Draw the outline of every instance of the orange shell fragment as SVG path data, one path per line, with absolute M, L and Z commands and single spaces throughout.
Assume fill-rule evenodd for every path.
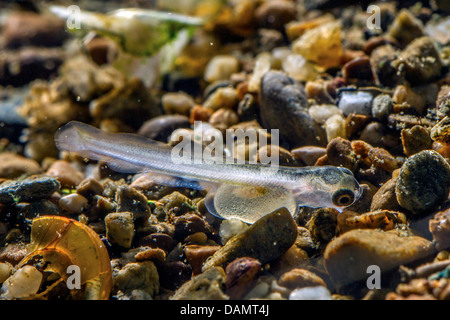
M 69 266 L 74 265 L 80 267 L 80 283 L 85 286 L 84 297 L 90 300 L 104 300 L 109 299 L 111 289 L 112 277 L 112 271 L 108 251 L 96 232 L 89 227 L 75 220 L 64 217 L 56 216 L 43 216 L 33 220 L 31 230 L 31 240 L 28 250 L 27 256 L 21 261 L 21 265 L 24 265 L 34 257 L 39 256 L 46 262 L 46 269 L 58 273 L 65 282 L 71 274 L 67 272 Z

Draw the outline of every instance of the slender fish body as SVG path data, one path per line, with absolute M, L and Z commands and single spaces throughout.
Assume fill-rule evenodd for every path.
M 190 181 L 199 181 L 208 182 L 215 186 L 214 191 L 215 196 L 210 206 L 214 213 L 224 218 L 236 217 L 248 222 L 252 222 L 258 217 L 265 214 L 274 207 L 286 206 L 293 213 L 298 205 L 313 207 L 333 207 L 339 209 L 350 205 L 359 198 L 361 191 L 359 184 L 348 169 L 330 166 L 318 167 L 272 167 L 250 164 L 236 164 L 207 162 L 199 163 L 195 161 L 179 163 L 173 161 L 173 148 L 169 145 L 152 140 L 136 134 L 114 133 L 108 133 L 83 123 L 72 121 L 58 130 L 55 136 L 55 142 L 58 149 L 73 152 L 87 158 L 106 162 L 111 168 L 120 172 L 134 173 L 141 172 L 151 172 L 180 178 Z M 243 214 L 252 218 L 242 218 Z M 237 202 L 244 202 L 239 206 Z M 239 213 L 244 210 L 246 214 Z

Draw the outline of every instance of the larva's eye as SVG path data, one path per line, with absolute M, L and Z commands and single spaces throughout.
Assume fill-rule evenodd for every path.
M 345 207 L 350 205 L 354 202 L 355 198 L 355 195 L 353 191 L 348 189 L 340 189 L 335 192 L 332 197 L 332 201 L 334 205 L 341 207 Z

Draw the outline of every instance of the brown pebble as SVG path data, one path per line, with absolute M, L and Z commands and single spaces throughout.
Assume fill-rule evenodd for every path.
M 220 246 L 201 245 L 197 245 L 191 244 L 193 245 L 187 245 L 184 249 L 184 251 L 187 261 L 192 268 L 193 275 L 200 274 L 204 262 L 217 251 L 220 249 Z
M 396 178 L 392 178 L 383 184 L 375 194 L 374 194 L 370 208 L 371 211 L 382 210 L 390 210 L 397 211 L 401 209 L 400 205 L 398 203 L 395 191 L 397 180 Z
M 198 232 L 188 236 L 184 239 L 184 243 L 189 244 L 204 244 L 207 240 L 207 235 L 203 232 Z
M 440 211 L 435 214 L 433 218 L 429 222 L 429 229 L 433 236 L 433 238 L 436 242 L 436 246 L 437 250 L 444 250 L 450 248 L 450 209 L 446 209 L 448 210 Z
M 14 179 L 24 174 L 31 174 L 29 175 L 40 173 L 41 169 L 39 165 L 36 161 L 24 157 L 10 152 L 2 152 L 0 155 L 0 178 L 10 179 Z
M 240 122 L 238 116 L 235 111 L 228 108 L 220 108 L 211 115 L 209 119 L 209 123 L 215 127 L 220 130 L 224 130 Z
M 362 80 L 373 80 L 374 78 L 372 71 L 369 57 L 365 56 L 363 57 L 359 57 L 352 60 L 348 62 L 343 66 L 342 70 L 344 78 L 348 81 L 353 79 Z
M 277 159 L 279 165 L 284 166 L 298 166 L 297 162 L 293 154 L 287 150 L 281 147 L 274 145 L 267 145 L 260 148 L 257 153 L 257 157 L 256 161 L 263 163 L 268 164 L 268 161 L 272 161 L 273 158 Z
M 398 168 L 398 165 L 396 160 L 386 149 L 380 148 L 373 148 L 369 151 L 368 156 L 369 158 L 372 162 L 375 167 L 378 167 L 386 171 L 391 172 Z
M 0 262 L 7 262 L 14 266 L 20 262 L 27 254 L 27 250 L 25 245 L 20 243 L 11 243 L 0 249 Z
M 50 167 L 47 171 L 46 174 L 57 179 L 60 183 L 63 188 L 68 188 L 72 189 L 79 185 L 84 178 L 83 174 L 72 166 L 71 164 L 66 161 L 62 160 L 56 160 Z
M 336 166 L 342 166 L 351 170 L 352 171 L 356 170 L 357 164 L 356 158 L 353 152 L 351 142 L 348 140 L 338 137 L 330 141 L 327 146 L 327 157 L 330 164 Z
M 231 262 L 227 267 L 225 271 L 226 273 L 226 292 L 230 297 L 232 299 L 240 299 L 244 297 L 247 292 L 251 289 L 255 281 L 257 276 L 261 270 L 261 263 L 257 259 L 246 257 L 242 257 L 244 258 L 239 258 Z
M 139 252 L 135 255 L 135 259 L 138 261 L 146 261 L 144 260 L 152 261 L 157 264 L 160 264 L 164 262 L 166 258 L 166 255 L 164 250 L 157 248 L 149 248 L 145 250 L 140 252 Z
M 282 31 L 285 25 L 296 18 L 296 8 L 294 3 L 286 1 L 280 1 L 274 2 L 268 1 L 270 2 L 265 2 L 256 9 L 255 14 L 255 18 L 259 26 L 263 28 L 276 29 Z
M 432 141 L 429 130 L 422 126 L 417 125 L 409 129 L 403 129 L 401 132 L 401 136 L 403 151 L 407 157 L 411 156 L 419 152 L 424 150 L 428 150 L 432 149 Z
M 296 160 L 301 162 L 299 163 L 303 163 L 308 166 L 314 166 L 318 159 L 326 154 L 326 149 L 322 147 L 310 146 L 303 146 L 305 147 L 301 147 L 291 150 L 291 152 L 294 156 Z
M 345 125 L 345 131 L 347 135 L 347 137 L 351 137 L 361 132 L 369 121 L 371 116 L 359 114 L 350 113 L 346 118 Z
M 183 240 L 188 236 L 197 232 L 210 233 L 210 227 L 208 223 L 201 217 L 196 214 L 184 214 L 186 215 L 179 216 L 175 218 L 173 223 L 175 227 L 175 231 L 174 238 L 179 240 Z
M 162 233 L 153 233 L 144 237 L 139 240 L 139 244 L 142 246 L 147 246 L 153 248 L 160 248 L 168 252 L 173 249 L 174 245 L 175 247 L 175 242 L 172 237 L 166 234 Z
M 278 283 L 280 285 L 288 288 L 292 290 L 299 288 L 320 286 L 327 287 L 325 281 L 316 274 L 308 270 L 296 268 L 289 271 L 285 273 L 279 278 Z
M 76 189 L 76 192 L 81 195 L 87 198 L 91 198 L 95 195 L 101 195 L 103 191 L 103 186 L 96 179 L 90 178 L 86 178 L 79 183 Z
M 426 239 L 416 236 L 404 236 L 398 230 L 383 231 L 372 229 L 356 229 L 347 232 L 330 242 L 327 246 L 324 253 L 324 262 L 326 269 L 336 284 L 345 285 L 363 279 L 367 279 L 367 268 L 372 265 L 380 266 L 381 272 L 387 272 L 399 266 L 428 256 L 432 254 L 434 250 L 432 243 Z
M 192 125 L 195 121 L 200 121 L 207 122 L 211 116 L 214 112 L 212 109 L 197 105 L 192 108 L 190 115 L 190 121 Z

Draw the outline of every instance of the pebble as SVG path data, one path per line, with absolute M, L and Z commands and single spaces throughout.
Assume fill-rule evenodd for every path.
M 166 212 L 171 215 L 180 216 L 186 213 L 193 212 L 194 208 L 192 201 L 187 197 L 183 194 L 177 191 L 175 191 L 167 195 L 162 198 L 158 200 L 163 206 Z
M 147 246 L 153 248 L 158 248 L 162 249 L 167 252 L 171 251 L 174 247 L 175 246 L 175 242 L 172 237 L 166 234 L 162 233 L 153 233 L 143 237 L 139 240 L 139 244 L 142 246 Z
M 245 257 L 239 258 L 229 263 L 225 270 L 226 274 L 226 292 L 230 297 L 230 299 L 242 299 L 252 288 L 255 283 L 257 276 L 261 271 L 261 263 L 257 260 L 252 258 Z
M 386 138 L 387 133 L 387 129 L 385 125 L 382 123 L 375 121 L 366 125 L 366 126 L 361 133 L 358 139 L 364 141 L 373 146 L 378 146 L 382 147 L 384 146 L 384 142 Z
M 393 94 L 392 99 L 395 103 L 394 110 L 398 113 L 398 111 L 403 111 L 407 112 L 410 110 L 419 115 L 423 114 L 426 106 L 426 101 L 424 95 L 417 92 L 408 86 L 403 85 L 396 86 Z
M 102 184 L 95 179 L 91 178 L 87 178 L 83 180 L 77 185 L 76 192 L 81 195 L 89 199 L 95 196 L 96 195 L 100 195 L 102 194 L 104 189 L 103 188 Z
M 341 31 L 342 27 L 340 22 L 333 21 L 322 24 L 315 28 L 307 30 L 301 37 L 292 43 L 293 52 L 302 55 L 306 60 L 311 61 L 321 67 L 328 68 L 339 66 L 341 63 L 341 59 L 343 55 L 343 50 L 341 40 Z
M 21 202 L 29 202 L 49 198 L 52 194 L 60 189 L 60 183 L 55 179 L 47 177 L 38 177 L 33 179 L 28 179 L 4 183 L 0 185 L 0 203 L 5 204 L 11 204 Z
M 289 289 L 294 290 L 298 288 L 310 287 L 314 287 L 319 286 L 326 287 L 326 282 L 316 274 L 310 271 L 305 269 L 295 268 L 283 274 L 278 280 L 278 284 Z
M 202 269 L 204 271 L 217 266 L 225 266 L 236 258 L 243 257 L 250 257 L 258 260 L 263 264 L 276 259 L 289 249 L 295 241 L 297 236 L 297 226 L 287 208 L 282 208 L 261 218 L 243 232 L 232 238 L 205 263 Z
M 179 288 L 192 277 L 192 270 L 190 266 L 180 261 L 170 261 L 162 264 L 158 266 L 158 270 L 161 287 L 166 288 L 170 290 L 175 290 Z
M 369 57 L 365 56 L 363 57 L 359 57 L 352 60 L 348 62 L 343 66 L 342 70 L 343 76 L 347 81 L 356 80 L 363 80 L 370 81 L 374 79 L 373 73 L 372 71 Z
M 429 222 L 429 229 L 433 237 L 436 242 L 436 250 L 444 250 L 449 249 L 450 245 L 450 209 L 445 209 L 447 210 L 437 212 L 434 216 Z
M 67 34 L 64 28 L 64 22 L 58 18 L 29 12 L 17 12 L 9 16 L 2 31 L 3 41 L 3 47 L 11 49 L 15 49 L 26 46 L 49 47 L 54 47 L 61 46 L 67 37 Z
M 274 59 L 271 54 L 267 52 L 260 53 L 255 59 L 255 63 L 252 74 L 249 80 L 248 91 L 252 93 L 259 93 L 261 89 L 261 82 L 264 75 L 271 70 L 272 65 Z
M 289 300 L 333 300 L 331 294 L 328 290 L 328 289 L 322 286 L 318 286 L 316 287 L 312 287 L 302 288 L 296 289 L 291 292 L 289 296 Z
M 177 240 L 184 240 L 188 236 L 194 234 L 198 232 L 202 232 L 206 234 L 211 234 L 211 228 L 209 224 L 203 218 L 196 214 L 188 213 L 174 218 L 173 224 L 175 227 L 175 231 L 174 238 Z
M 270 2 L 265 2 L 256 9 L 254 14 L 256 22 L 260 28 L 276 29 L 277 30 L 284 31 L 285 25 L 296 18 L 296 9 L 295 4 L 287 1 L 274 2 L 268 1 Z
M 398 164 L 396 158 L 389 153 L 386 149 L 382 148 L 374 147 L 376 148 L 371 148 L 368 153 L 368 157 L 372 163 L 375 167 L 378 167 L 388 172 L 392 172 L 398 168 Z
M 258 149 L 256 157 L 256 161 L 263 163 L 269 161 L 263 159 L 270 159 L 272 165 L 276 160 L 278 165 L 285 166 L 298 166 L 297 162 L 293 154 L 287 150 L 279 146 L 273 145 L 267 145 Z
M 304 163 L 307 166 L 312 166 L 316 163 L 319 158 L 325 155 L 326 155 L 326 149 L 322 147 L 310 146 L 306 146 L 302 147 L 291 150 L 291 152 L 294 156 L 300 163 Z
M 395 19 L 392 23 L 388 30 L 387 35 L 397 40 L 400 45 L 404 47 L 410 43 L 411 41 L 424 35 L 423 25 L 420 20 L 416 19 L 410 11 L 406 9 L 402 9 L 398 14 Z
M 289 54 L 282 62 L 282 69 L 287 75 L 291 77 L 297 81 L 312 81 L 318 78 L 319 74 L 318 73 L 312 64 L 307 61 L 302 55 L 296 54 Z
M 265 74 L 261 82 L 260 107 L 260 114 L 263 125 L 266 129 L 279 129 L 280 139 L 285 140 L 293 147 L 298 147 L 306 145 L 311 145 L 324 146 L 326 143 L 326 136 L 324 131 L 307 112 L 307 98 L 303 87 L 293 79 L 280 72 L 272 71 Z
M 397 60 L 393 62 L 394 66 L 404 75 L 405 79 L 409 81 L 411 85 L 428 83 L 440 76 L 443 65 L 440 55 L 433 41 L 428 37 L 421 37 L 412 41 L 399 56 Z
M 342 115 L 338 114 L 336 114 L 327 119 L 325 123 L 325 129 L 327 137 L 327 141 L 329 142 L 336 138 L 340 137 L 341 138 L 346 138 L 347 134 L 346 133 L 346 121 Z
M 376 79 L 377 84 L 392 87 L 401 81 L 401 77 L 398 73 L 396 68 L 392 64 L 398 57 L 399 52 L 390 44 L 386 44 L 378 47 L 373 50 L 371 54 L 371 63 L 373 72 Z
M 4 283 L 6 279 L 7 279 L 11 276 L 12 268 L 8 263 L 2 263 L 4 262 L 0 263 L 0 284 Z
M 416 214 L 426 212 L 432 210 L 448 198 L 450 183 L 450 166 L 444 158 L 435 151 L 426 150 L 418 153 L 408 158 L 401 168 L 396 185 L 396 194 L 398 202 L 403 208 L 407 209 Z
M 336 94 L 335 90 L 335 86 L 333 81 L 327 81 L 322 79 L 318 79 L 314 81 L 308 81 L 305 86 L 305 89 L 308 99 L 312 99 L 319 105 L 331 105 L 335 107 L 335 94 Z
M 242 220 L 234 218 L 230 218 L 232 219 L 223 220 L 220 225 L 219 234 L 221 238 L 222 245 L 225 245 L 228 241 L 228 240 L 237 235 L 243 232 L 247 229 L 248 229 L 249 225 L 242 221 Z
M 115 291 L 119 290 L 126 293 L 139 289 L 144 291 L 152 297 L 158 293 L 160 287 L 159 282 L 159 276 L 155 264 L 151 261 L 144 261 L 140 262 L 133 262 L 127 263 L 124 267 L 114 274 L 112 284 Z
M 341 115 L 343 114 L 341 110 L 335 105 L 331 104 L 323 104 L 319 105 L 315 105 L 311 106 L 308 110 L 309 114 L 316 122 L 321 124 L 325 124 L 326 121 L 333 116 L 337 115 Z
M 127 249 L 131 247 L 132 242 L 135 232 L 135 227 L 133 221 L 133 214 L 130 212 L 118 212 L 109 214 L 104 218 L 106 229 L 106 236 L 109 242 L 114 245 Z
M 178 114 L 182 115 L 189 116 L 192 109 L 195 106 L 195 102 L 191 96 L 183 92 L 170 92 L 163 95 L 161 99 L 162 106 L 166 114 Z
M 99 36 L 97 36 L 85 42 L 84 45 L 88 53 L 91 58 L 96 64 L 100 66 L 106 64 L 112 64 L 117 57 L 119 49 L 115 42 L 107 38 L 103 38 Z
M 367 268 L 372 265 L 377 265 L 381 270 L 381 272 L 387 272 L 401 265 L 416 261 L 433 253 L 434 249 L 431 242 L 423 238 L 416 236 L 401 236 L 397 230 L 385 231 L 366 229 L 355 229 L 347 232 L 333 240 L 327 246 L 324 253 L 324 262 L 326 269 L 332 278 L 335 284 L 344 285 L 367 278 Z
M 444 145 L 450 145 L 450 117 L 446 116 L 435 125 L 431 130 L 430 135 L 431 139 Z
M 193 275 L 201 274 L 202 267 L 207 258 L 211 256 L 220 249 L 220 246 L 212 245 L 200 245 L 192 244 L 185 246 L 184 251 L 187 261 L 191 267 Z
M 409 157 L 419 152 L 424 150 L 428 150 L 432 149 L 433 142 L 430 136 L 430 131 L 426 128 L 420 125 L 416 125 L 409 129 L 402 129 L 401 134 L 401 138 L 403 149 L 404 154 Z
M 26 265 L 18 270 L 4 282 L 1 291 L 4 293 L 1 295 L 7 299 L 21 299 L 30 297 L 37 293 L 40 287 L 43 277 L 42 273 L 39 270 L 32 266 Z
M 179 289 L 175 291 L 174 295 L 170 297 L 170 300 L 228 300 L 229 298 L 223 291 L 222 289 L 225 285 L 226 278 L 224 270 L 219 267 L 213 267 L 194 277 L 189 281 L 183 284 Z
M 326 149 L 327 153 L 326 153 L 328 160 L 331 165 L 338 166 L 342 166 L 352 171 L 356 170 L 357 165 L 357 161 L 356 156 L 353 151 L 352 144 L 350 141 L 340 137 L 334 139 L 329 142 Z
M 442 117 L 446 116 L 450 116 L 450 86 L 448 85 L 444 85 L 439 89 L 438 94 L 436 101 L 437 113 Z
M 14 179 L 19 177 L 22 175 L 28 175 L 37 174 L 41 172 L 40 164 L 34 160 L 26 158 L 17 154 L 9 152 L 2 152 L 0 155 L 0 178 L 10 179 Z
M 171 135 L 175 130 L 183 128 L 191 128 L 190 120 L 186 115 L 164 115 L 153 118 L 143 123 L 138 132 L 141 135 L 154 140 L 163 142 L 167 143 Z
M 2 57 L 0 65 L 0 85 L 7 86 L 22 87 L 38 79 L 51 79 L 56 76 L 59 68 L 63 63 L 65 56 L 64 52 L 59 48 L 50 48 L 24 47 L 17 50 L 11 51 L 6 50 L 2 52 Z
M 335 236 L 336 232 L 337 222 L 337 218 L 339 213 L 336 209 L 332 208 L 320 208 L 316 210 L 315 209 L 313 214 L 309 220 L 306 224 L 306 228 L 307 227 L 313 240 L 321 244 L 324 244 L 328 242 Z
M 57 179 L 63 188 L 75 189 L 84 179 L 84 175 L 78 170 L 72 166 L 69 162 L 62 160 L 57 160 L 52 164 L 46 172 L 47 175 Z
M 237 90 L 231 87 L 221 87 L 216 90 L 212 93 L 211 93 L 203 104 L 203 107 L 208 108 L 215 111 L 221 108 L 225 108 L 232 109 L 236 108 L 239 102 L 237 94 Z
M 346 116 L 352 113 L 360 114 L 365 115 L 372 115 L 372 104 L 374 99 L 376 95 L 374 92 L 367 90 L 342 90 L 339 94 L 339 99 L 338 106 L 342 113 Z
M 87 208 L 88 206 L 88 199 L 87 199 L 81 195 L 74 193 L 76 194 L 71 194 L 61 197 L 59 201 L 59 205 L 62 209 L 72 213 L 82 214 Z
M 239 72 L 240 67 L 238 59 L 236 57 L 229 55 L 217 55 L 212 58 L 209 62 L 205 69 L 204 78 L 207 82 L 211 83 L 217 81 L 226 80 L 230 79 L 231 74 Z
M 379 229 L 385 231 L 391 230 L 395 228 L 395 227 L 404 226 L 407 224 L 407 219 L 404 213 L 394 211 L 384 210 L 373 211 L 364 213 L 359 215 L 358 213 L 351 211 L 346 211 L 338 216 L 338 225 L 339 233 L 342 234 L 350 230 L 355 229 Z
M 118 187 L 116 193 L 115 200 L 117 204 L 117 212 L 132 212 L 134 221 L 144 221 L 148 219 L 151 213 L 151 210 L 148 203 L 148 200 L 142 192 L 132 187 L 124 185 Z
M 141 251 L 135 254 L 134 258 L 139 262 L 140 261 L 151 261 L 155 263 L 156 264 L 160 264 L 164 262 L 166 258 L 166 254 L 164 250 L 157 248 L 146 248 Z
M 386 120 L 389 114 L 392 113 L 393 109 L 393 102 L 391 97 L 387 94 L 381 94 L 377 96 L 373 99 L 372 106 L 372 116 L 376 119 L 382 121 Z
M 219 109 L 213 113 L 209 119 L 209 123 L 216 128 L 224 132 L 230 127 L 239 123 L 239 118 L 237 114 L 234 110 L 226 108 L 221 108 Z
M 397 178 L 392 178 L 383 184 L 374 195 L 371 202 L 370 211 L 385 210 L 399 211 L 401 208 L 397 200 L 395 191 L 397 183 Z

